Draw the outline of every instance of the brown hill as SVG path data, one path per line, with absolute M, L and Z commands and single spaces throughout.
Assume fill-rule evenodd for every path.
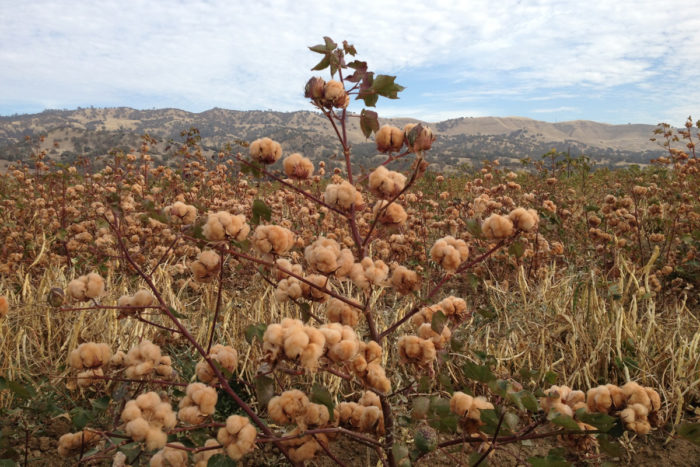
M 286 152 L 299 151 L 315 159 L 331 159 L 340 152 L 333 131 L 323 115 L 313 112 L 236 111 L 216 108 L 200 113 L 192 113 L 176 109 L 140 110 L 122 108 L 95 108 L 72 110 L 48 110 L 41 113 L 0 117 L 0 160 L 10 161 L 28 158 L 31 149 L 25 137 L 45 136 L 41 148 L 47 150 L 52 158 L 68 162 L 80 155 L 99 157 L 115 147 L 127 151 L 138 148 L 140 136 L 146 133 L 163 142 L 154 149 L 155 154 L 167 159 L 166 142 L 170 140 L 180 141 L 180 133 L 192 127 L 199 129 L 204 146 L 213 152 L 236 140 L 251 141 L 264 135 L 282 142 Z M 561 151 L 569 151 L 574 156 L 585 154 L 603 163 L 644 163 L 661 153 L 659 146 L 649 141 L 655 127 L 651 125 L 615 125 L 586 121 L 551 123 L 520 117 L 484 117 L 480 118 L 461 118 L 429 123 L 438 137 L 431 158 L 444 168 L 453 167 L 461 163 L 496 157 L 514 161 L 525 157 L 538 158 L 553 147 Z M 353 117 L 347 130 L 356 154 L 366 163 L 376 154 L 373 143 L 364 138 L 359 127 L 359 119 Z M 382 119 L 382 123 L 400 126 L 419 120 L 403 119 Z

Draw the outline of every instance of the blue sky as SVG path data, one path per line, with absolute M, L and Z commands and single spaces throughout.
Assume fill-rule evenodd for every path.
M 522 116 L 549 121 L 586 119 L 612 123 L 681 123 L 691 114 L 700 119 L 700 3 L 671 0 L 510 1 L 474 0 L 429 2 L 362 0 L 351 2 L 212 0 L 207 1 L 169 0 L 32 1 L 0 0 L 0 115 L 39 112 L 47 108 L 126 106 L 142 109 L 172 107 L 198 112 L 214 107 L 243 110 L 266 109 L 286 111 L 311 109 L 303 97 L 303 87 L 319 57 L 305 47 L 321 42 L 324 35 L 351 42 L 375 72 L 397 75 L 397 82 L 407 87 L 398 101 L 380 100 L 377 110 L 381 116 L 408 116 L 430 121 L 459 117 L 498 116 Z M 358 101 L 350 110 L 362 110 Z

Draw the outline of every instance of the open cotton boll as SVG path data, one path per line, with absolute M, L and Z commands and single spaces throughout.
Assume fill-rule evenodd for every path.
M 369 257 L 364 257 L 360 263 L 355 263 L 350 273 L 350 278 L 357 287 L 364 290 L 368 290 L 371 284 L 380 286 L 384 284 L 388 276 L 389 270 L 388 265 L 381 260 L 374 261 Z
M 322 273 L 327 274 L 333 273 L 338 267 L 338 261 L 341 249 L 339 244 L 335 240 L 320 236 L 315 241 L 305 248 L 304 253 L 305 259 L 312 268 Z
M 423 127 L 415 137 L 413 143 L 411 143 L 411 133 L 417 124 L 410 123 L 404 126 L 404 138 L 407 146 L 411 152 L 417 152 L 431 149 L 432 144 L 436 139 L 431 129 L 424 125 L 420 125 Z
M 221 266 L 221 257 L 213 250 L 205 250 L 198 255 L 198 259 L 190 264 L 190 268 L 196 280 L 200 282 L 208 282 L 214 279 Z
M 162 430 L 170 430 L 176 425 L 177 419 L 169 403 L 162 401 L 159 395 L 153 391 L 139 395 L 136 399 L 128 401 L 124 407 L 121 414 L 121 419 L 126 422 L 125 429 L 126 434 L 136 441 L 146 441 L 147 448 L 150 450 L 163 448 L 167 440 L 167 434 Z
M 224 369 L 232 373 L 236 370 L 238 362 L 238 357 L 237 352 L 233 347 L 220 344 L 216 344 L 210 349 L 209 358 L 217 362 Z M 216 380 L 216 376 L 210 365 L 204 360 L 198 362 L 195 368 L 195 372 L 199 380 L 205 383 L 211 383 Z
M 458 239 L 451 236 L 447 236 L 436 241 L 430 251 L 431 258 L 448 272 L 455 272 L 461 263 L 462 263 L 468 258 L 469 252 L 468 246 L 464 240 Z
M 221 211 L 208 214 L 207 221 L 203 227 L 202 233 L 207 240 L 212 241 L 223 241 L 229 239 L 240 242 L 246 239 L 250 231 L 250 227 L 247 223 L 244 214 L 233 215 L 226 211 Z
M 173 220 L 177 220 L 185 224 L 192 224 L 195 220 L 197 215 L 197 211 L 196 207 L 192 205 L 188 205 L 180 201 L 177 201 L 171 205 L 166 206 L 164 210 L 165 214 Z
M 514 227 L 523 231 L 528 232 L 535 230 L 537 228 L 539 221 L 538 213 L 533 209 L 527 209 L 519 207 L 510 212 L 508 216 L 513 223 Z
M 257 139 L 252 142 L 249 147 L 249 152 L 252 159 L 265 164 L 271 164 L 279 160 L 282 155 L 282 148 L 280 144 L 267 137 Z
M 72 368 L 81 370 L 87 368 L 89 369 L 101 367 L 107 363 L 108 363 L 112 356 L 112 352 L 108 344 L 102 343 L 87 342 L 79 345 L 78 348 L 72 351 L 69 356 L 69 363 Z
M 400 151 L 404 143 L 404 132 L 399 128 L 388 125 L 384 125 L 375 133 L 375 140 L 378 152 L 384 153 L 391 152 L 396 152 Z
M 425 367 L 430 365 L 437 357 L 435 346 L 431 340 L 423 339 L 417 336 L 410 335 L 399 337 L 398 344 L 399 356 L 403 362 L 413 363 L 420 367 Z
M 332 298 L 327 302 L 326 307 L 327 317 L 330 322 L 337 323 L 353 327 L 358 324 L 360 315 L 359 310 L 336 298 Z
M 0 318 L 2 318 L 6 317 L 9 311 L 9 306 L 8 299 L 4 296 L 0 296 Z
M 104 293 L 105 289 L 104 279 L 98 274 L 94 273 L 90 273 L 90 274 L 78 277 L 77 279 L 70 281 L 67 287 L 66 294 L 68 297 L 76 301 L 85 301 L 101 297 Z
M 257 436 L 257 432 L 250 422 L 249 418 L 236 415 L 230 415 L 226 421 L 226 426 L 219 429 L 217 436 L 217 440 L 223 447 L 227 455 L 234 460 L 239 460 L 246 454 L 253 451 L 255 444 L 255 440 Z
M 65 458 L 78 454 L 82 451 L 87 451 L 90 447 L 98 442 L 101 438 L 100 434 L 98 433 L 87 430 L 83 430 L 75 433 L 66 433 L 59 438 L 58 445 L 58 455 Z
M 180 401 L 178 414 L 178 418 L 184 422 L 193 425 L 202 423 L 207 416 L 211 415 L 215 412 L 215 408 L 217 401 L 217 394 L 215 389 L 202 383 L 192 383 L 187 386 L 186 392 L 186 396 Z
M 252 240 L 252 244 L 257 251 L 262 254 L 269 254 L 282 255 L 288 252 L 294 246 L 295 242 L 294 234 L 288 229 L 274 225 L 260 225 L 255 229 Z
M 328 205 L 336 207 L 342 210 L 350 210 L 354 206 L 356 210 L 362 210 L 364 207 L 364 202 L 361 193 L 351 184 L 347 181 L 344 181 L 339 184 L 328 184 L 324 193 L 324 200 Z
M 390 281 L 392 286 L 399 294 L 404 295 L 411 293 L 420 289 L 421 283 L 421 277 L 416 272 L 400 265 L 395 267 L 392 273 Z
M 378 220 L 380 223 L 388 226 L 398 226 L 402 225 L 406 222 L 408 215 L 402 206 L 396 202 L 389 203 L 387 200 L 380 200 L 375 205 L 373 209 L 373 215 L 379 215 Z
M 322 104 L 328 107 L 344 108 L 349 105 L 349 96 L 345 90 L 343 84 L 340 82 L 335 80 L 331 80 L 325 83 Z
M 308 158 L 304 157 L 299 153 L 294 153 L 283 160 L 283 166 L 285 174 L 290 178 L 303 180 L 310 178 L 314 171 L 313 163 Z
M 406 176 L 398 172 L 388 170 L 385 166 L 380 166 L 370 173 L 368 181 L 369 183 L 369 189 L 371 193 L 380 198 L 387 200 L 395 197 L 404 189 L 406 181 Z
M 166 446 L 155 454 L 151 459 L 149 463 L 149 467 L 186 467 L 188 464 L 188 456 L 183 444 L 175 441 L 171 446 Z M 178 445 L 181 449 L 174 447 Z
M 222 454 L 224 449 L 208 449 L 202 451 L 196 452 L 193 457 L 193 460 L 195 464 L 195 467 L 207 467 L 210 458 L 218 454 Z M 213 448 L 220 445 L 216 439 L 210 438 L 205 441 L 204 448 Z
M 496 214 L 492 214 L 483 221 L 481 228 L 485 237 L 489 239 L 502 239 L 510 237 L 513 233 L 513 223 L 509 218 Z

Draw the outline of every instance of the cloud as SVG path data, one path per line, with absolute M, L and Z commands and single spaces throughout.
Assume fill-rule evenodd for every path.
M 0 113 L 7 113 L 20 106 L 36 108 L 87 105 L 178 106 L 197 112 L 215 106 L 240 109 L 265 108 L 288 110 L 308 108 L 301 91 L 318 57 L 305 47 L 320 42 L 323 35 L 350 40 L 375 71 L 407 77 L 419 76 L 425 87 L 423 95 L 410 93 L 406 107 L 425 108 L 430 115 L 460 111 L 456 103 L 475 102 L 486 113 L 503 108 L 487 106 L 489 96 L 508 97 L 514 101 L 542 98 L 545 92 L 582 94 L 595 93 L 632 85 L 638 93 L 664 94 L 644 111 L 662 115 L 668 109 L 699 105 L 694 79 L 700 75 L 700 4 L 672 0 L 665 2 L 629 0 L 587 2 L 543 0 L 525 2 L 512 0 L 456 2 L 442 1 L 412 4 L 393 0 L 381 2 L 362 0 L 350 3 L 269 0 L 151 1 L 104 0 L 99 2 L 44 0 L 21 2 L 0 1 L 0 83 Z
M 564 112 L 569 113 L 575 113 L 581 110 L 577 108 L 570 106 L 563 106 L 555 108 L 543 108 L 533 109 L 532 112 L 537 113 L 560 113 Z

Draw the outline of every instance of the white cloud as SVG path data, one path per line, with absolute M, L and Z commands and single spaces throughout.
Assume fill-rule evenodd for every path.
M 17 2 L 0 0 L 0 111 L 20 100 L 40 106 L 117 105 L 135 99 L 147 108 L 168 103 L 198 111 L 215 106 L 244 109 L 265 108 L 288 110 L 308 108 L 301 91 L 318 56 L 305 49 L 330 34 L 336 40 L 348 39 L 377 72 L 408 75 L 417 70 L 453 83 L 461 80 L 475 88 L 451 99 L 464 103 L 491 92 L 526 100 L 533 90 L 579 87 L 593 91 L 631 84 L 652 93 L 671 93 L 655 105 L 700 107 L 694 81 L 700 74 L 700 4 L 676 0 L 663 2 L 628 0 L 586 2 L 576 1 L 441 1 L 410 4 L 403 1 L 359 0 L 351 3 L 295 1 L 227 1 L 105 0 L 98 2 L 44 0 Z M 430 94 L 425 94 L 427 114 L 435 116 L 456 111 L 430 107 Z

